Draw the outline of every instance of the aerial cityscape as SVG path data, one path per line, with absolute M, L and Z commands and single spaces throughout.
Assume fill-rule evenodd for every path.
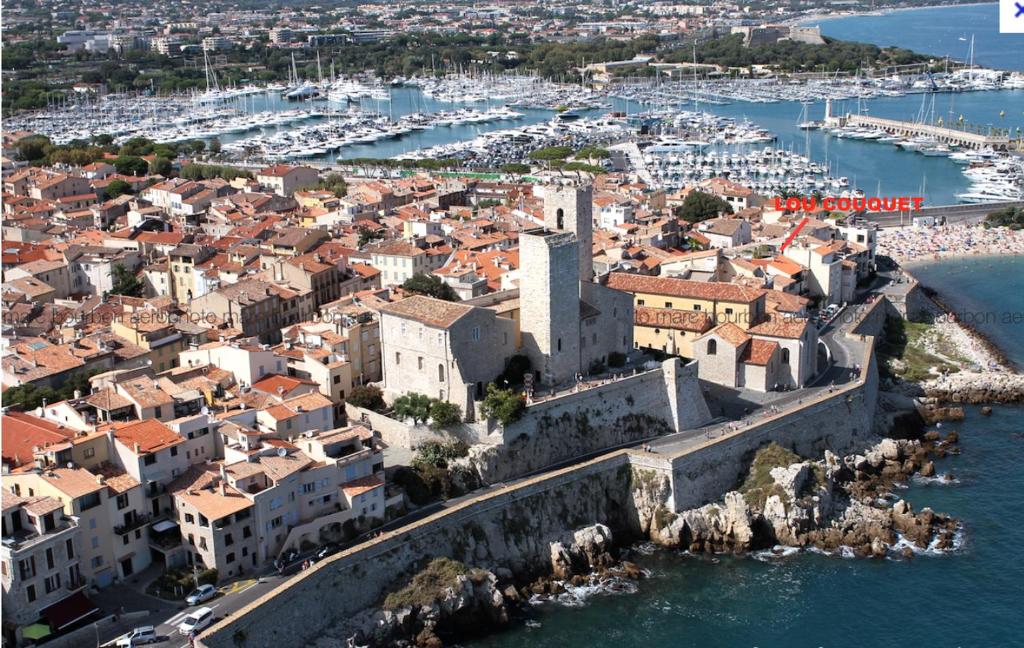
M 1023 515 L 1024 367 L 1024 34 L 1001 33 L 999 3 L 828 0 L 684 3 L 655 0 L 347 3 L 307 0 L 113 1 L 11 0 L 2 18 L 2 548 L 2 646 L 275 648 L 593 646 L 1014 646 L 1022 577 L 1013 523 Z

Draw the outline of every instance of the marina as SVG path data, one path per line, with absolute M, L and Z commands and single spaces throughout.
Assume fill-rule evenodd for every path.
M 808 179 L 809 186 L 846 177 L 850 189 L 925 197 L 929 205 L 1015 196 L 1016 192 L 989 192 L 963 171 L 972 163 L 992 162 L 980 148 L 976 153 L 924 146 L 874 146 L 879 143 L 896 144 L 893 133 L 835 132 L 820 128 L 828 100 L 836 113 L 921 122 L 922 104 L 931 98 L 931 113 L 952 123 L 963 114 L 965 130 L 994 128 L 1011 131 L 1023 125 L 1022 112 L 1005 109 L 1022 103 L 1024 91 L 1017 89 L 919 94 L 877 95 L 872 98 L 819 99 L 812 81 L 793 86 L 803 90 L 792 95 L 785 84 L 751 81 L 720 88 L 736 95 L 741 87 L 779 101 L 702 101 L 679 91 L 679 82 L 631 84 L 581 94 L 579 85 L 542 82 L 528 76 L 469 79 L 468 75 L 451 75 L 428 83 L 421 79 L 336 79 L 325 84 L 319 100 L 288 101 L 286 85 L 215 90 L 218 101 L 211 94 L 83 96 L 8 120 L 9 127 L 47 133 L 57 144 L 105 133 L 121 142 L 140 135 L 159 141 L 220 140 L 222 161 L 254 165 L 290 159 L 327 167 L 342 159 L 455 157 L 480 170 L 519 160 L 530 149 L 558 142 L 608 141 L 638 137 L 643 142 L 666 134 L 713 145 L 747 145 L 744 155 L 768 145 L 798 154 L 828 171 L 829 178 Z M 454 89 L 476 84 L 485 101 L 450 102 Z M 609 118 L 615 125 L 600 135 L 582 132 Z M 536 97 L 529 99 L 509 91 L 517 84 Z M 839 87 L 851 86 L 850 81 L 835 81 Z M 899 175 L 886 172 L 888 168 L 901 168 Z M 339 94 L 347 87 L 344 103 Z

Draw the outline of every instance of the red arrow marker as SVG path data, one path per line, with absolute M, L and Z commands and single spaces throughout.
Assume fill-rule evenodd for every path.
M 784 252 L 784 251 L 792 242 L 798 234 L 808 221 L 808 217 L 804 217 L 796 227 L 787 237 L 781 246 L 780 253 Z

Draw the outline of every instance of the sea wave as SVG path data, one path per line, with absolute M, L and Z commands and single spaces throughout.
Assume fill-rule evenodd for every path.
M 565 590 L 561 593 L 551 596 L 535 595 L 531 597 L 529 601 L 531 605 L 540 605 L 546 603 L 553 603 L 569 607 L 583 607 L 593 596 L 604 595 L 614 595 L 635 594 L 639 589 L 636 581 L 618 576 L 601 576 L 591 575 L 586 583 L 582 585 L 573 585 L 569 582 L 559 581 Z
M 772 562 L 792 556 L 800 552 L 800 548 L 780 545 L 776 545 L 770 549 L 753 552 L 752 557 L 757 560 L 764 562 Z
M 916 475 L 912 478 L 914 483 L 920 485 L 956 485 L 961 483 L 959 479 L 955 478 L 951 473 L 940 473 L 934 476 L 928 477 Z
M 965 539 L 965 535 L 962 525 L 958 525 L 954 533 L 951 546 L 945 549 L 938 548 L 939 539 L 938 535 L 932 539 L 927 547 L 923 548 L 906 538 L 901 534 L 897 532 L 897 541 L 889 546 L 890 554 L 887 558 L 891 560 L 899 560 L 904 548 L 909 548 L 915 556 L 943 556 L 958 552 L 963 546 Z
M 655 543 L 651 542 L 644 542 L 633 546 L 632 549 L 638 553 L 642 555 L 647 556 L 654 554 L 660 548 Z

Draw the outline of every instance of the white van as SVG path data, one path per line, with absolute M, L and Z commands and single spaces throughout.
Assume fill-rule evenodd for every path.
M 184 619 L 178 626 L 179 634 L 187 636 L 194 633 L 197 634 L 211 624 L 213 619 L 213 610 L 208 607 L 202 607 L 197 609 L 187 616 Z
M 142 626 L 136 628 L 119 638 L 116 643 L 116 648 L 130 648 L 137 646 L 153 643 L 158 641 L 154 626 Z

